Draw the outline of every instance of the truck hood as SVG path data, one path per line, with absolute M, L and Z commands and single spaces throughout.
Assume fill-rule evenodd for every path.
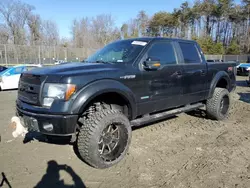
M 109 71 L 113 71 L 118 69 L 118 67 L 110 64 L 96 63 L 81 63 L 77 62 L 75 63 L 67 63 L 59 65 L 56 65 L 45 67 L 33 69 L 27 72 L 28 74 L 41 75 L 59 75 L 63 76 L 70 75 L 76 75 L 86 73 L 92 73 L 101 72 L 105 71 L 105 72 Z

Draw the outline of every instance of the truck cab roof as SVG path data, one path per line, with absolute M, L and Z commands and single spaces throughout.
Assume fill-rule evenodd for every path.
M 136 38 L 122 39 L 123 40 L 137 41 L 141 41 L 150 42 L 154 40 L 154 41 L 161 40 L 166 40 L 177 41 L 178 43 L 178 41 L 182 42 L 180 41 L 185 42 L 192 42 L 196 43 L 196 41 L 192 40 L 188 40 L 176 38 L 160 37 L 138 37 Z

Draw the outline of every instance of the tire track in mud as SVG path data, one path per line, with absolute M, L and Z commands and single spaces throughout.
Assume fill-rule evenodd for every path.
M 185 114 L 175 118 L 152 125 L 152 127 L 145 127 L 141 130 L 139 130 L 141 138 L 150 134 L 150 137 L 157 137 L 158 145 L 164 140 L 165 147 L 159 147 L 155 145 L 155 150 L 151 145 L 152 153 L 155 153 L 154 165 L 168 162 L 168 158 L 180 156 L 186 154 L 186 149 L 196 149 L 190 145 L 194 144 L 194 146 L 201 145 L 202 147 L 200 152 L 204 154 L 197 154 L 197 152 L 193 155 L 182 165 L 176 164 L 175 169 L 179 166 L 178 170 L 169 177 L 165 178 L 165 174 L 158 171 L 158 176 L 161 175 L 156 182 L 159 187 L 169 186 L 170 187 L 174 186 L 181 187 L 183 184 L 186 187 L 204 187 L 202 186 L 212 187 L 220 185 L 228 185 L 232 186 L 234 183 L 230 184 L 230 178 L 225 178 L 229 181 L 212 181 L 206 180 L 206 177 L 213 180 L 217 177 L 224 177 L 224 171 L 217 172 L 218 169 L 225 169 L 225 171 L 229 171 L 230 163 L 231 158 L 236 158 L 248 161 L 249 152 L 249 147 L 247 147 L 248 150 L 239 147 L 242 143 L 249 144 L 248 138 L 250 135 L 250 128 L 242 124 L 248 120 L 242 120 L 241 115 L 245 115 L 250 109 L 250 104 L 249 106 L 241 102 L 237 102 L 233 101 L 229 117 L 227 120 L 220 122 L 207 119 L 200 117 L 195 117 Z M 151 139 L 143 139 L 143 143 L 149 144 L 145 140 L 149 141 Z M 152 174 L 156 174 L 156 170 L 153 167 Z M 136 133 L 134 139 L 139 136 Z M 223 141 L 224 137 L 228 140 Z M 161 138 L 165 135 L 165 139 Z M 172 142 L 172 146 L 168 144 Z M 234 161 L 232 165 L 236 165 Z M 163 164 L 161 168 L 165 168 Z
M 24 146 L 19 143 L 20 151 L 19 162 L 16 157 L 17 152 L 10 148 L 11 143 L 2 145 L 5 154 L 1 157 L 6 163 L 3 170 L 13 179 L 13 185 L 23 185 L 22 182 L 26 182 L 37 183 L 32 180 L 32 176 L 24 176 L 19 173 L 20 169 L 26 164 L 28 152 L 36 151 L 33 148 L 39 148 L 39 154 L 35 154 L 28 157 L 30 164 L 27 164 L 28 172 L 33 173 L 37 176 L 42 176 L 44 173 L 43 164 L 37 165 L 37 163 L 43 161 L 46 166 L 46 160 L 53 158 L 59 160 L 59 164 L 69 163 L 79 174 L 87 187 L 100 187 L 98 188 L 113 187 L 149 187 L 153 188 L 164 187 L 190 187 L 194 188 L 227 187 L 250 188 L 250 115 L 250 105 L 244 102 L 238 101 L 237 96 L 233 96 L 229 119 L 221 122 L 206 119 L 202 111 L 197 112 L 194 114 L 182 114 L 164 121 L 158 122 L 153 125 L 134 130 L 132 136 L 132 141 L 128 153 L 120 163 L 111 168 L 103 170 L 98 170 L 90 168 L 80 162 L 72 153 L 68 154 L 68 149 L 59 148 L 36 142 Z M 75 160 L 68 160 L 69 154 Z M 11 165 L 11 171 L 6 169 Z

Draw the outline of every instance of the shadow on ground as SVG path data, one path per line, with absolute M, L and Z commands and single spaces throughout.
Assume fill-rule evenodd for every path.
M 159 123 L 167 121 L 171 119 L 177 118 L 179 116 L 175 115 L 174 116 L 161 119 L 150 123 L 146 123 L 139 126 L 136 126 L 132 127 L 132 130 L 135 130 L 143 128 L 149 126 Z
M 5 89 L 7 90 L 2 90 L 1 92 L 16 91 L 19 89 Z
M 238 94 L 240 97 L 239 101 L 240 100 L 244 102 L 249 103 L 250 103 L 250 93 L 238 93 Z
M 42 178 L 37 184 L 34 188 L 57 188 L 87 188 L 81 179 L 74 171 L 70 166 L 64 165 L 59 165 L 56 161 L 52 160 L 48 162 L 48 166 L 46 172 L 46 173 Z M 60 175 L 59 173 L 60 171 L 64 171 L 68 173 L 71 176 L 74 183 L 74 185 L 69 185 L 65 184 L 64 180 L 60 179 Z
M 73 146 L 73 150 L 75 154 L 78 158 L 78 159 L 87 164 L 86 160 L 85 162 L 84 160 L 81 156 L 79 150 L 77 146 L 77 142 L 78 141 L 74 142 Z
M 2 179 L 0 183 L 0 187 L 3 187 L 3 185 L 7 185 L 4 187 L 8 186 L 9 188 L 13 187 L 10 185 L 10 183 L 7 178 L 4 172 L 2 172 L 1 175 L 2 175 Z
M 247 84 L 247 80 L 238 80 L 240 81 L 236 81 L 236 85 L 242 87 L 249 87 L 248 82 Z
M 209 117 L 207 115 L 206 110 L 202 109 L 198 109 L 188 112 L 186 112 L 186 114 L 191 116 L 204 119 L 204 118 L 209 119 Z
M 23 142 L 25 144 L 30 142 L 36 140 L 40 142 L 44 142 L 58 145 L 66 145 L 71 144 L 70 141 L 71 137 L 67 137 L 53 136 L 47 136 L 42 134 L 38 132 L 29 131 L 25 136 Z
M 82 161 L 86 163 L 82 158 L 79 152 L 77 145 L 77 141 L 73 142 L 74 143 L 70 142 L 71 138 L 72 137 L 66 137 L 54 136 L 50 136 L 44 135 L 38 132 L 33 132 L 31 131 L 26 134 L 24 139 L 23 142 L 25 144 L 37 140 L 35 141 L 42 142 L 51 144 L 60 145 L 71 145 L 73 146 L 73 150 L 77 157 Z

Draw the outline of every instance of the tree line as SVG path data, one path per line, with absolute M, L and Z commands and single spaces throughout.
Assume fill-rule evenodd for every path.
M 160 11 L 156 13 L 150 18 L 144 11 L 140 11 L 137 16 L 137 17 L 124 24 L 121 29 L 123 37 L 128 38 L 128 37 L 147 36 L 157 36 L 181 38 L 197 40 L 206 54 L 231 54 L 250 53 L 250 18 L 249 20 L 250 12 L 250 0 L 242 0 L 239 5 L 233 0 L 196 0 L 192 5 L 186 1 L 187 2 L 182 3 L 179 8 L 175 8 L 172 12 Z
M 43 20 L 39 15 L 34 13 L 35 7 L 31 5 L 24 3 L 20 1 L 8 0 L 1 0 L 0 5 L 0 44 L 7 44 L 9 43 L 19 45 L 36 45 L 40 44 L 45 45 L 58 45 L 59 37 L 57 25 L 55 22 L 48 20 Z
M 119 28 L 115 24 L 115 20 L 113 16 L 109 14 L 101 14 L 94 17 L 85 17 L 73 20 L 71 26 L 71 39 L 60 39 L 57 24 L 50 20 L 43 20 L 40 15 L 35 13 L 35 7 L 26 3 L 16 0 L 1 0 L 0 5 L 0 43 L 5 44 L 7 43 L 19 45 L 39 45 L 58 46 L 82 48 L 91 48 L 96 49 L 101 47 L 114 40 L 125 38 L 130 38 L 148 36 L 155 36 L 190 39 L 196 40 L 201 46 L 205 54 L 242 54 L 250 53 L 250 0 L 242 0 L 239 4 L 232 0 L 196 0 L 191 4 L 186 1 L 172 11 L 173 12 L 160 11 L 151 16 L 142 10 L 138 12 L 136 17 L 130 19 Z

